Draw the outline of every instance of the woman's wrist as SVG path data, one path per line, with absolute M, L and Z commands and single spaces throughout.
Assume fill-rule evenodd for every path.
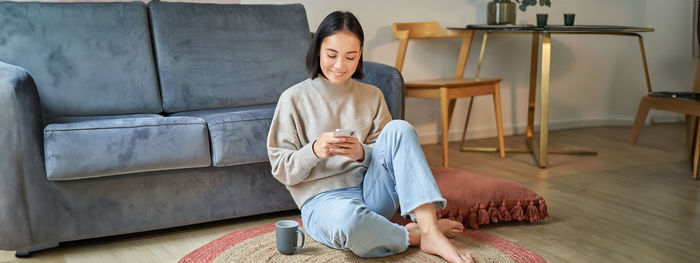
M 364 146 L 363 148 L 361 143 L 360 145 L 360 148 L 362 152 L 362 154 L 360 158 L 355 160 L 357 162 L 363 162 L 365 158 Z
M 315 148 L 317 140 L 315 140 L 312 144 L 312 152 L 315 156 L 316 157 L 320 159 L 319 155 L 316 152 L 316 146 Z

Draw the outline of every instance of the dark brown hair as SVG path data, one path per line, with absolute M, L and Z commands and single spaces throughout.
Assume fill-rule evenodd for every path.
M 340 31 L 346 31 L 352 33 L 359 39 L 361 48 L 363 47 L 364 39 L 364 34 L 361 26 L 358 20 L 352 13 L 348 12 L 335 11 L 324 18 L 317 29 L 313 37 L 308 50 L 306 60 L 306 68 L 311 74 L 311 78 L 314 79 L 320 75 L 325 77 L 320 67 L 320 47 L 322 42 L 325 38 L 334 34 Z M 365 76 L 362 69 L 363 63 L 363 56 L 361 53 L 360 55 L 357 68 L 351 78 L 361 79 Z

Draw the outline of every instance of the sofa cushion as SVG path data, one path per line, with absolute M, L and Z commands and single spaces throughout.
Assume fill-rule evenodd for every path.
M 152 51 L 145 5 L 141 2 L 121 3 L 30 3 L 0 2 L 0 61 L 20 66 L 28 70 L 37 84 L 43 110 L 47 117 L 66 116 L 112 115 L 138 113 L 158 113 L 162 111 Z
M 44 130 L 44 141 L 46 173 L 49 180 L 67 180 L 150 171 L 211 166 L 211 161 L 206 123 L 201 118 L 187 117 L 165 117 L 153 114 L 140 114 L 103 117 L 64 118 L 55 120 L 59 123 L 48 124 Z
M 308 77 L 305 67 L 305 57 L 310 39 L 309 29 L 304 8 L 301 4 L 280 5 L 201 4 L 152 1 L 148 4 L 151 17 L 153 36 L 163 100 L 164 111 L 171 112 L 234 107 L 272 103 L 276 102 L 283 91 Z
M 174 114 L 171 116 L 189 116 L 202 118 L 207 122 L 211 139 L 212 159 L 213 165 L 219 167 L 258 162 L 265 162 L 269 161 L 267 153 L 266 140 L 275 108 L 275 104 L 262 105 L 222 109 L 185 112 Z
M 365 74 L 364 78 L 356 80 L 358 81 L 378 87 L 382 92 L 386 101 L 388 109 L 394 119 L 404 119 L 405 94 L 403 78 L 400 72 L 396 68 L 386 65 L 374 62 L 364 61 L 363 70 Z

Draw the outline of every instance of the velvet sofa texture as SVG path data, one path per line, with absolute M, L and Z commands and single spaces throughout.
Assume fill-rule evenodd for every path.
M 57 246 L 59 242 L 145 231 L 292 209 L 296 208 L 286 189 L 272 177 L 266 151 L 266 138 L 277 99 L 284 90 L 308 77 L 304 64 L 310 31 L 303 5 L 228 5 L 160 2 L 147 3 L 54 3 L 0 2 L 0 250 L 16 250 L 20 254 Z M 396 68 L 365 61 L 365 82 L 379 87 L 383 91 L 393 118 L 403 118 L 403 80 Z

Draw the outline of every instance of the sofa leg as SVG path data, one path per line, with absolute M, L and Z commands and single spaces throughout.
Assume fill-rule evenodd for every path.
M 23 250 L 19 250 L 15 252 L 15 257 L 20 258 L 26 258 L 31 257 L 31 252 L 29 251 Z
M 48 243 L 34 246 L 17 250 L 15 254 L 15 257 L 20 258 L 26 258 L 31 257 L 32 253 L 38 251 L 51 248 L 56 247 L 59 245 L 56 241 L 55 243 Z

